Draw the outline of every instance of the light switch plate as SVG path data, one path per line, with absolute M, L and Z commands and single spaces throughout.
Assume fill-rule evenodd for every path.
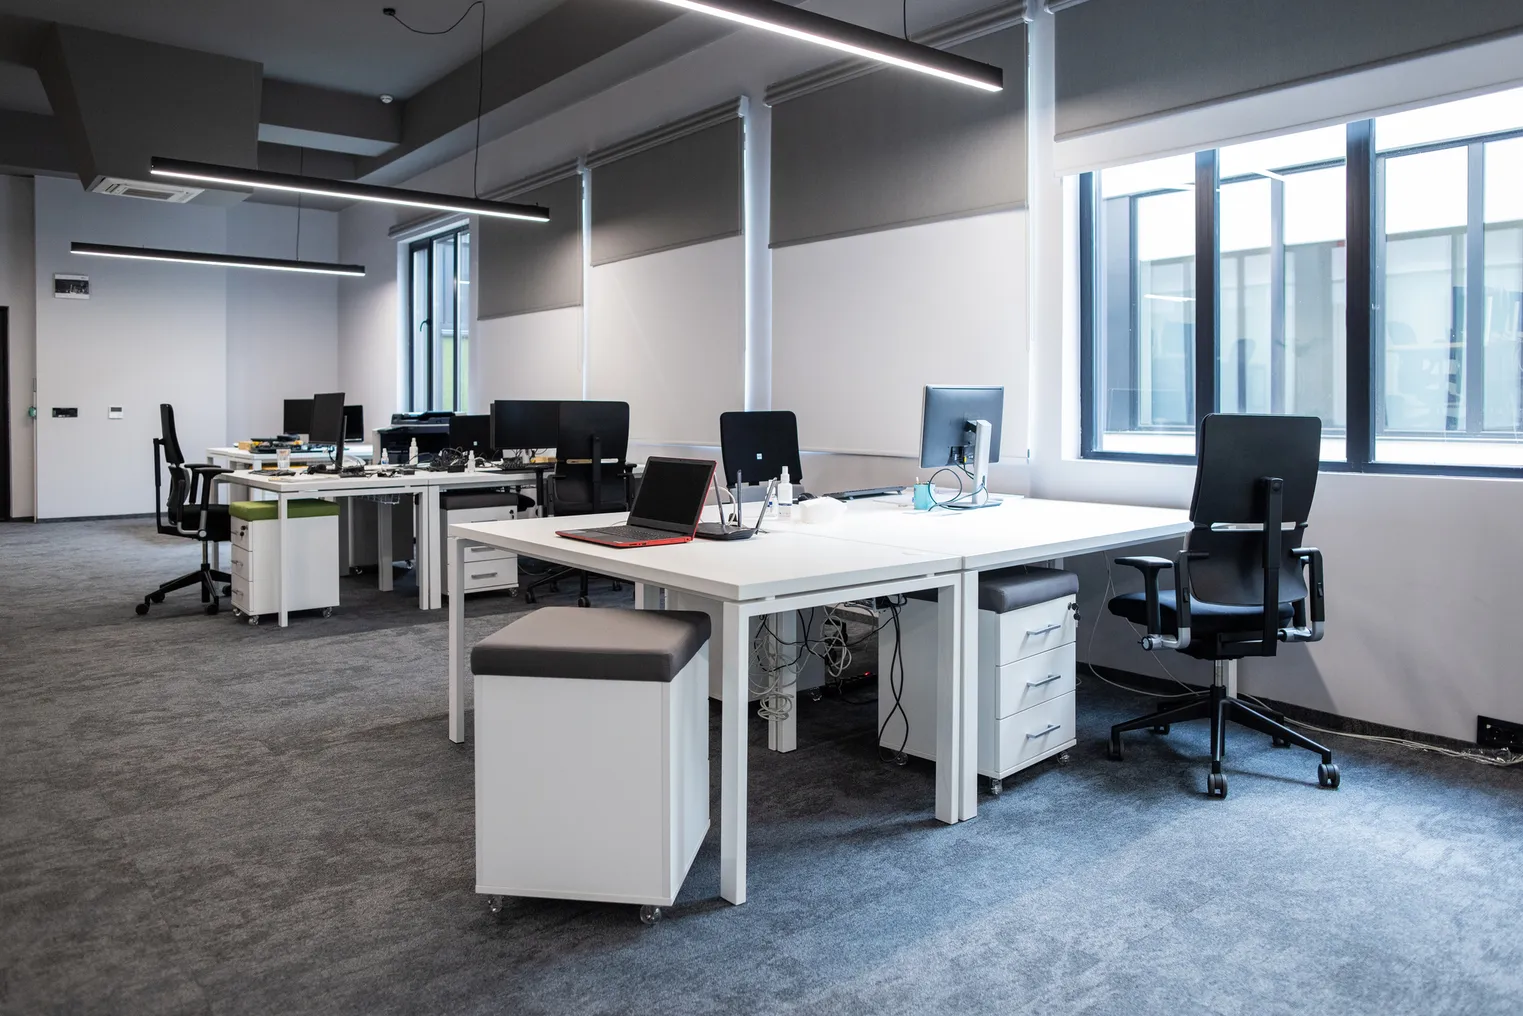
M 108 419 L 123 419 L 123 407 L 117 406 L 108 407 Z

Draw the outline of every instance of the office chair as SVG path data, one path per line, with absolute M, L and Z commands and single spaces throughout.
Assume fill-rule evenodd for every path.
M 629 429 L 629 406 L 625 402 L 561 402 L 556 446 L 557 466 L 548 479 L 547 506 L 553 516 L 570 516 L 629 510 L 631 501 L 626 460 Z M 589 573 L 579 568 L 557 568 L 522 587 L 525 603 L 536 603 L 536 590 L 548 584 L 554 589 L 559 580 L 577 574 L 580 583 L 578 606 L 589 607 Z M 612 589 L 619 590 L 623 585 L 614 579 Z
M 199 569 L 161 585 L 135 606 L 138 616 L 147 615 L 151 604 L 163 602 L 167 593 L 199 584 L 206 613 L 212 615 L 219 613 L 219 595 L 230 595 L 230 574 L 211 568 L 209 555 L 210 543 L 231 540 L 228 506 L 213 502 L 215 476 L 229 471 L 213 465 L 186 463 L 176 435 L 173 407 L 169 404 L 161 404 L 161 437 L 153 439 L 155 484 L 155 525 L 160 534 L 198 540 L 201 544 L 201 565 Z M 161 454 L 170 474 L 167 497 L 163 491 L 160 463 Z
M 1109 756 L 1122 758 L 1121 733 L 1145 728 L 1166 735 L 1172 723 L 1210 719 L 1211 769 L 1207 782 L 1208 796 L 1226 797 L 1227 783 L 1222 767 L 1228 720 L 1270 735 L 1276 747 L 1295 745 L 1320 754 L 1319 786 L 1336 789 L 1341 779 L 1330 750 L 1284 724 L 1282 716 L 1257 709 L 1226 693 L 1238 659 L 1249 656 L 1275 656 L 1279 642 L 1319 642 L 1324 630 L 1323 560 L 1319 549 L 1301 546 L 1316 483 L 1320 452 L 1320 421 L 1314 417 L 1213 414 L 1201 420 L 1198 442 L 1198 465 L 1190 516 L 1193 526 L 1177 559 L 1126 556 L 1115 562 L 1141 570 L 1146 591 L 1115 596 L 1107 606 L 1112 613 L 1147 628 L 1140 644 L 1148 650 L 1168 649 L 1213 662 L 1213 686 L 1183 704 L 1164 703 L 1156 713 L 1111 727 Z M 1160 572 L 1173 569 L 1174 589 L 1160 591 Z

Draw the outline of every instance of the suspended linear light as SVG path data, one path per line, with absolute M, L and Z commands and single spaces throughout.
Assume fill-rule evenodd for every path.
M 486 200 L 262 170 L 253 170 L 158 157 L 153 157 L 150 162 L 151 175 L 234 186 L 327 196 L 341 199 L 369 201 L 441 211 L 538 222 L 549 222 L 549 211 L 542 206 Z
M 992 92 L 1003 90 L 1003 72 L 1000 68 L 773 0 L 660 0 L 668 4 L 820 45 L 843 52 Z
M 362 277 L 367 273 L 363 265 L 256 257 L 215 253 L 76 242 L 72 242 L 71 253 L 85 255 L 206 265 Z

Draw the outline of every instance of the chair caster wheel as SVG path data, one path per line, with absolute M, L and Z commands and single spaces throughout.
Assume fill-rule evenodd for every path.
M 1159 724 L 1150 728 L 1151 732 L 1158 735 L 1168 735 L 1170 732 L 1170 724 Z
M 208 615 L 215 615 L 219 613 L 219 606 L 218 601 L 214 600 L 204 608 L 204 612 Z
M 165 598 L 165 594 L 161 592 L 153 592 L 149 597 L 153 603 L 163 603 Z
M 536 595 L 531 589 L 525 589 L 523 593 L 523 600 L 525 604 L 532 605 L 536 603 Z
M 1003 789 L 1003 783 L 1002 779 L 996 778 L 989 778 L 987 788 L 990 795 L 994 797 L 1001 796 Z
M 1272 736 L 1272 746 L 1277 748 L 1290 747 L 1291 745 L 1290 741 L 1284 738 L 1277 736 Z
M 591 604 L 590 599 L 586 597 L 579 597 L 577 601 L 577 606 L 583 608 L 590 608 Z
M 1318 767 L 1318 780 L 1320 786 L 1331 789 L 1337 789 L 1340 784 L 1340 773 L 1337 765 L 1332 763 L 1321 763 Z
M 1221 773 L 1209 773 L 1207 781 L 1207 788 L 1208 796 L 1223 798 L 1227 797 L 1227 781 L 1225 775 Z
M 357 576 L 361 574 L 363 570 L 363 568 L 359 566 L 350 566 L 349 570 L 350 576 Z
M 622 591 L 623 587 L 622 583 L 618 580 L 614 580 L 611 584 L 612 591 Z
M 321 617 L 325 618 L 331 618 L 334 609 L 330 606 L 322 609 Z
M 1107 746 L 1107 758 L 1113 761 L 1121 761 L 1123 758 L 1123 752 L 1120 740 L 1114 737 L 1109 742 Z
M 260 616 L 256 614 L 250 614 L 247 619 L 247 623 L 251 626 L 258 626 L 260 623 Z
M 487 905 L 488 913 L 499 921 L 504 919 L 506 908 L 506 897 L 499 895 L 492 895 L 487 897 Z
M 808 691 L 807 694 L 810 700 L 814 702 L 822 701 L 823 697 L 823 693 L 821 689 L 816 688 Z
M 135 611 L 138 616 L 145 616 L 149 611 L 149 602 L 141 602 L 135 605 Z
M 899 751 L 895 753 L 893 760 L 896 766 L 906 766 L 909 758 L 907 752 Z
M 650 905 L 641 905 L 639 912 L 639 918 L 642 924 L 648 925 L 652 925 L 659 921 L 663 918 L 663 908 Z
M 222 595 L 228 597 L 232 596 L 232 588 L 231 584 L 227 584 L 223 586 Z

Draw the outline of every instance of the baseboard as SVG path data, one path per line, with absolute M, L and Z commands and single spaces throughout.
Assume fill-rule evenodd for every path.
M 1456 750 L 1473 751 L 1478 747 L 1475 742 L 1455 739 L 1420 731 L 1402 728 L 1327 712 L 1259 695 L 1253 696 L 1293 720 L 1343 733 L 1404 739 Z M 1180 683 L 1203 692 L 1207 690 L 1207 686 L 1174 681 L 1105 666 L 1092 666 L 1081 661 L 1078 666 L 1081 680 L 1087 670 L 1092 669 L 1105 679 L 1138 691 L 1169 694 L 1178 692 Z
M 41 523 L 61 523 L 72 522 L 129 520 L 152 519 L 156 516 L 150 511 L 149 513 L 141 513 L 118 515 L 100 515 L 69 517 L 53 517 L 37 520 Z

